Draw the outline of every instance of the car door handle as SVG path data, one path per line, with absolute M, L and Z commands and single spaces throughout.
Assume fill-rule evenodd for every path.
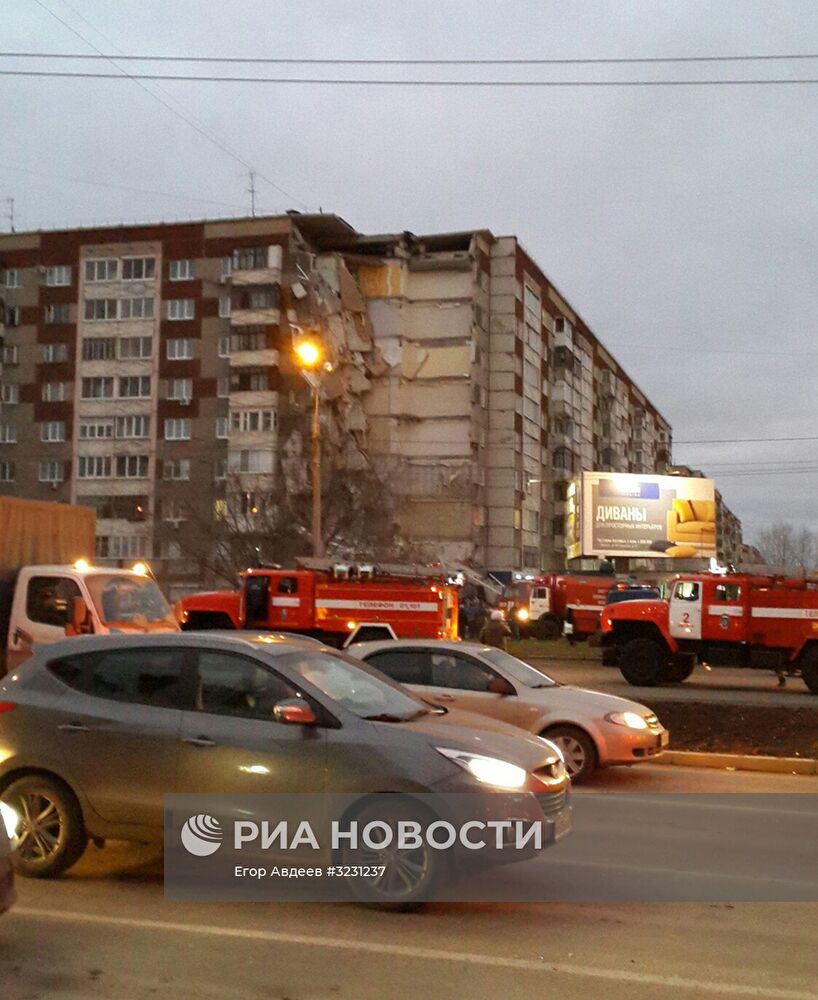
M 67 723 L 57 726 L 58 730 L 65 732 L 90 732 L 89 727 L 83 724 L 73 723 Z
M 447 694 L 438 694 L 433 696 L 433 699 L 437 701 L 448 702 L 452 702 L 456 700 L 454 695 Z
M 218 744 L 209 738 L 202 736 L 197 737 L 192 737 L 184 738 L 183 741 L 188 744 L 199 747 L 214 747 Z

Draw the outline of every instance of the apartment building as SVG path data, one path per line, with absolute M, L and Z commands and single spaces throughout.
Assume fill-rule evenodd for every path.
M 306 327 L 319 330 L 334 368 L 324 383 L 323 430 L 335 463 L 377 471 L 398 498 L 398 526 L 420 554 L 500 572 L 560 568 L 564 563 L 563 513 L 566 484 L 582 468 L 661 472 L 671 460 L 672 429 L 517 241 L 482 230 L 425 236 L 360 234 L 337 216 L 291 213 L 276 217 L 0 235 L 0 291 L 3 341 L 0 380 L 0 493 L 93 505 L 98 517 L 97 556 L 105 561 L 149 557 L 169 586 L 182 590 L 210 582 L 185 545 L 185 532 L 200 535 L 213 511 L 236 507 L 249 524 L 258 496 L 282 479 L 291 489 L 308 489 L 305 436 L 309 389 L 292 364 L 293 334 Z

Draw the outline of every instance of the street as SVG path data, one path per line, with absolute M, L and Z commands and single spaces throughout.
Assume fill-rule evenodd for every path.
M 639 1000 L 660 997 L 757 997 L 766 1000 L 816 1000 L 814 940 L 818 931 L 818 903 L 664 903 L 436 904 L 410 914 L 386 913 L 348 904 L 169 904 L 163 900 L 161 856 L 155 850 L 115 844 L 100 851 L 93 848 L 66 878 L 51 882 L 19 881 L 19 905 L 0 923 L 0 981 L 4 1000 L 93 1000 L 97 998 L 222 1000 L 239 996 L 299 1000 L 322 998 L 557 996 L 566 1000 L 601 996 Z M 595 779 L 588 791 L 643 792 L 818 793 L 818 778 L 646 766 L 608 771 Z M 770 844 L 771 868 L 787 843 Z M 639 875 L 650 874 L 650 860 Z M 598 877 L 590 867 L 584 878 Z

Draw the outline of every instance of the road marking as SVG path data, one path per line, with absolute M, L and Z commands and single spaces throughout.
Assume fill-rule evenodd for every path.
M 17 906 L 12 912 L 12 917 L 28 917 L 66 923 L 80 923 L 161 932 L 168 932 L 313 947 L 424 960 L 461 963 L 481 967 L 552 973 L 676 990 L 683 989 L 705 995 L 732 997 L 753 997 L 762 1000 L 818 1000 L 818 993 L 792 989 L 737 984 L 710 980 L 699 981 L 683 976 L 665 975 L 627 970 L 598 968 L 541 959 L 525 959 L 470 952 L 460 952 L 322 936 L 119 917 L 68 911 L 57 912 Z

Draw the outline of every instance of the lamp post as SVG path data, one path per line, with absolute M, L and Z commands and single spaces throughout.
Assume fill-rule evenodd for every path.
M 324 554 L 322 531 L 321 466 L 320 401 L 321 376 L 323 372 L 332 370 L 328 362 L 322 363 L 322 353 L 319 344 L 314 340 L 305 338 L 297 341 L 294 348 L 295 356 L 301 372 L 311 389 L 311 458 L 312 512 L 311 527 L 313 554 L 314 558 L 322 558 Z

